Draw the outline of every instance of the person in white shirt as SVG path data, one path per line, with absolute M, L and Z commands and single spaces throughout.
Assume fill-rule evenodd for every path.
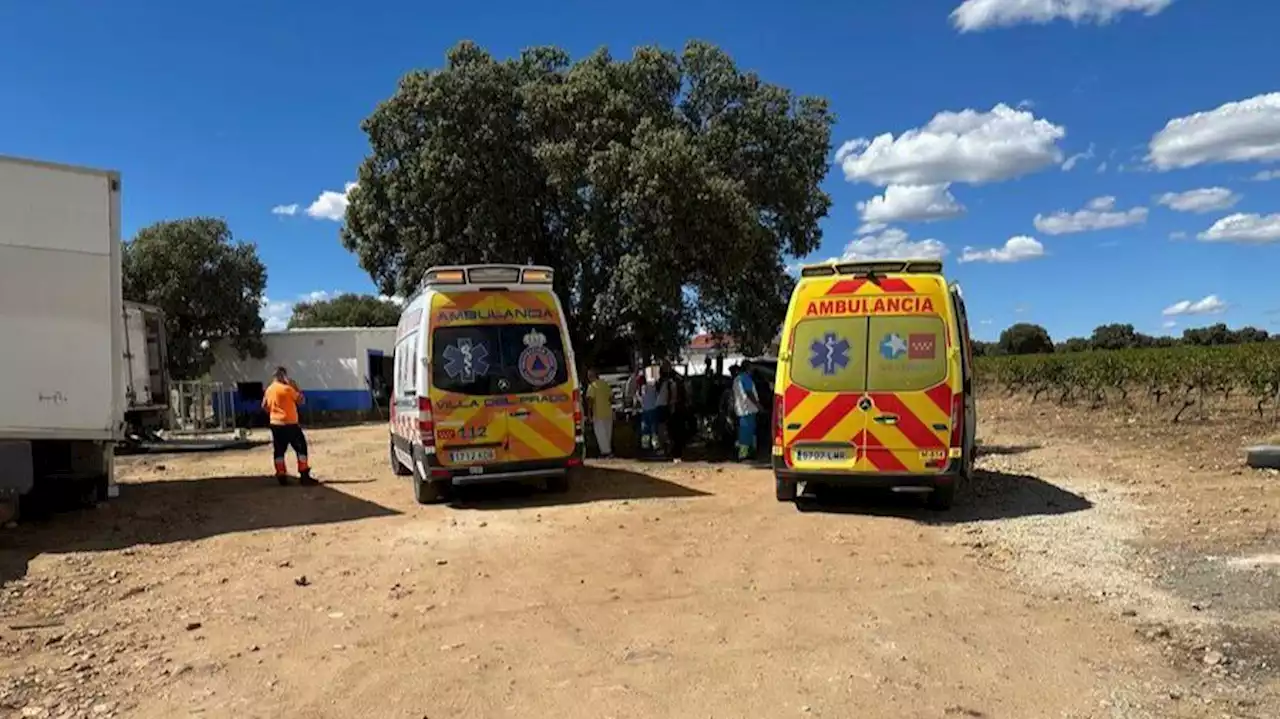
M 735 364 L 731 369 L 734 412 L 738 419 L 738 434 L 737 443 L 738 459 L 743 460 L 754 459 L 756 451 L 757 416 L 760 411 L 760 400 L 749 372 Z

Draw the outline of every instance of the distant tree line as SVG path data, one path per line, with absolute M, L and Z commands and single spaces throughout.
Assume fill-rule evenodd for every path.
M 1017 323 L 1003 330 L 996 342 L 974 341 L 973 352 L 980 356 L 1015 355 L 1163 347 L 1182 346 L 1212 346 L 1235 345 L 1280 340 L 1280 335 L 1271 335 L 1267 331 L 1250 326 L 1234 330 L 1222 323 L 1184 330 L 1181 337 L 1149 335 L 1136 331 L 1133 325 L 1116 323 L 1097 326 L 1089 337 L 1073 337 L 1055 344 L 1047 330 L 1040 325 L 1029 323 Z

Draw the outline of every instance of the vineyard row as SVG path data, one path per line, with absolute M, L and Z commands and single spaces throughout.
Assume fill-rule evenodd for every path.
M 1198 403 L 1203 406 L 1212 396 L 1221 396 L 1225 400 L 1243 393 L 1253 400 L 1260 416 L 1280 390 L 1280 341 L 1249 344 L 1207 347 L 1185 346 L 1163 348 L 1091 351 L 1053 354 L 979 357 L 975 359 L 975 377 L 981 388 L 1002 388 L 1011 393 L 1029 393 L 1036 399 L 1049 397 L 1061 403 L 1084 401 L 1097 405 L 1115 401 L 1130 402 L 1142 395 L 1159 404 L 1171 399 L 1177 413 L 1173 418 L 1176 422 L 1186 409 Z

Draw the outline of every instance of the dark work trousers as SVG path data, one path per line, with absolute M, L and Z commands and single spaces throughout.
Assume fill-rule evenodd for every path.
M 275 473 L 278 478 L 287 475 L 286 454 L 288 449 L 292 448 L 296 453 L 299 474 L 304 478 L 308 478 L 310 474 L 307 443 L 305 435 L 299 424 L 277 425 L 273 424 L 271 427 Z

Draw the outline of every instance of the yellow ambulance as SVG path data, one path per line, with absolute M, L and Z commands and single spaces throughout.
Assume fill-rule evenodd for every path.
M 552 287 L 553 271 L 549 267 L 487 264 L 429 268 L 418 293 L 406 301 L 397 331 L 390 427 L 390 462 L 395 474 L 412 477 L 415 497 L 421 504 L 448 500 L 457 485 L 509 481 L 544 481 L 551 491 L 566 491 L 570 472 L 582 465 L 585 454 L 578 378 L 563 309 Z
M 931 509 L 950 509 L 960 480 L 970 477 L 974 461 L 975 416 L 971 343 L 964 301 L 959 285 L 947 283 L 937 260 L 888 260 L 882 261 L 830 262 L 803 267 L 789 305 L 782 332 L 774 400 L 772 461 L 778 501 L 794 501 L 800 483 L 889 488 L 898 491 L 925 493 Z

